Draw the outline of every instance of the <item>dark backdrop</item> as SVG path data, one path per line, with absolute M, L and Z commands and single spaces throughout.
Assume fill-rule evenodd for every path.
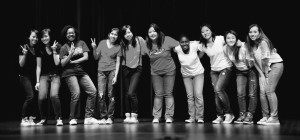
M 101 40 L 106 38 L 109 31 L 112 27 L 120 27 L 125 24 L 130 24 L 134 29 L 134 33 L 145 38 L 148 28 L 151 23 L 157 23 L 165 34 L 178 40 L 178 36 L 182 33 L 188 33 L 192 40 L 199 40 L 200 32 L 199 26 L 203 23 L 209 23 L 213 26 L 215 33 L 222 35 L 227 29 L 234 29 L 240 34 L 240 40 L 245 41 L 249 25 L 255 23 L 259 24 L 263 29 L 265 33 L 271 40 L 284 60 L 285 69 L 276 91 L 279 99 L 279 114 L 282 119 L 300 119 L 300 114 L 297 105 L 299 91 L 296 90 L 297 76 L 296 69 L 293 65 L 297 64 L 297 54 L 293 48 L 298 46 L 296 35 L 298 28 L 295 23 L 297 16 L 297 9 L 293 9 L 293 4 L 286 1 L 272 1 L 250 0 L 245 1 L 235 0 L 218 1 L 210 0 L 199 0 L 195 1 L 185 0 L 125 0 L 121 1 L 95 0 L 30 0 L 20 2 L 15 1 L 11 1 L 6 5 L 9 9 L 2 12 L 5 26 L 2 26 L 4 32 L 1 34 L 4 36 L 1 59 L 4 65 L 2 67 L 4 78 L 2 85 L 0 101 L 0 120 L 19 120 L 21 115 L 21 109 L 24 99 L 23 93 L 19 86 L 18 75 L 18 57 L 17 50 L 20 44 L 24 44 L 28 38 L 30 29 L 34 28 L 40 30 L 47 28 L 51 28 L 53 34 L 52 39 L 59 40 L 60 31 L 66 25 L 73 25 L 79 30 L 81 39 L 85 41 L 91 50 L 90 41 L 91 37 L 96 38 L 97 44 Z M 138 95 L 139 101 L 139 117 L 144 118 L 151 118 L 153 94 L 150 79 L 149 61 L 147 57 L 144 57 L 143 62 L 144 69 Z M 177 56 L 173 54 L 174 59 L 177 67 L 177 75 L 174 89 L 175 103 L 175 119 L 183 119 L 188 117 L 187 108 L 187 102 L 185 90 L 180 72 L 180 67 Z M 215 118 L 215 113 L 214 95 L 209 75 L 210 69 L 208 57 L 205 55 L 201 61 L 205 68 L 204 98 L 205 104 L 205 119 L 210 121 Z M 63 117 L 67 120 L 69 111 L 70 94 L 63 80 L 60 94 L 62 105 Z M 233 75 L 227 90 L 234 113 L 238 116 L 238 108 L 236 90 L 235 75 Z M 117 99 L 115 117 L 123 117 L 124 109 L 122 96 L 120 79 L 119 78 L 115 95 Z M 90 59 L 85 64 L 85 68 L 97 87 L 97 64 L 90 53 Z M 81 108 L 80 111 L 84 110 L 86 94 L 83 94 L 80 104 Z M 256 120 L 261 116 L 260 107 L 259 103 L 257 107 Z M 53 118 L 53 112 L 50 107 L 50 117 Z M 84 117 L 83 112 L 79 112 L 79 116 Z

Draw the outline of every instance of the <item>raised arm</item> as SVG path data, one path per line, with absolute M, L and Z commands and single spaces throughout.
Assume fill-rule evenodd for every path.
M 63 67 L 67 65 L 70 61 L 73 55 L 75 50 L 74 43 L 72 43 L 71 46 L 71 48 L 68 55 L 67 56 L 63 56 L 61 60 L 61 66 Z
M 100 56 L 100 51 L 98 52 L 96 43 L 95 38 L 93 40 L 91 37 L 91 45 L 93 49 L 93 55 L 95 60 L 98 60 Z M 100 45 L 100 41 L 98 46 L 99 48 Z
M 57 52 L 57 48 L 58 42 L 54 41 L 53 45 L 51 47 L 53 53 L 53 57 L 55 64 L 55 65 L 59 65 L 60 63 L 59 54 Z
M 22 54 L 19 55 L 19 63 L 20 67 L 23 67 L 25 64 L 25 62 L 28 50 L 27 49 L 27 45 L 22 46 L 21 44 L 20 46 L 22 50 Z

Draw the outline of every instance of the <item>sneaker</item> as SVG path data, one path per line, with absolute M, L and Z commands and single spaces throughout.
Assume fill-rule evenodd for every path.
M 246 115 L 244 112 L 240 112 L 239 115 L 238 119 L 235 121 L 233 122 L 239 124 L 243 123 Z
M 212 122 L 212 123 L 219 124 L 223 122 L 224 120 L 222 116 L 217 116 L 217 118 L 213 121 Z
M 243 123 L 246 124 L 253 124 L 253 114 L 249 112 L 248 113 L 247 111 L 246 116 Z
M 154 118 L 152 122 L 155 123 L 159 123 L 159 119 L 158 118 Z
M 106 120 L 104 118 L 100 120 L 99 122 L 100 126 L 102 124 L 106 124 Z
M 69 123 L 71 125 L 77 125 L 77 119 L 71 119 Z
M 173 121 L 171 118 L 167 118 L 166 121 L 166 123 L 172 123 Z
M 21 124 L 19 125 L 24 126 L 30 126 L 29 121 L 28 123 L 28 118 L 26 117 L 21 120 Z
M 195 121 L 195 119 L 191 118 L 188 119 L 184 121 L 187 123 L 194 123 Z
M 130 113 L 125 113 L 126 118 L 124 119 L 124 123 L 130 123 L 131 119 L 130 117 Z
M 232 123 L 232 122 L 234 119 L 235 118 L 233 114 L 225 114 L 225 120 L 222 122 L 226 124 Z
M 278 118 L 270 117 L 269 117 L 265 123 L 262 125 L 280 125 L 279 119 Z
M 131 115 L 130 122 L 133 123 L 138 123 L 139 122 L 137 118 L 138 114 L 134 113 L 131 113 Z
M 257 124 L 263 125 L 268 119 L 268 117 L 264 117 L 258 121 Z
M 63 123 L 61 119 L 59 117 L 57 120 L 56 126 L 63 126 Z
M 46 124 L 46 120 L 44 119 L 43 118 L 40 122 L 36 123 L 36 125 L 41 126 L 41 125 L 45 125 Z
M 113 122 L 111 118 L 109 118 L 106 120 L 106 124 L 112 124 Z
M 37 124 L 34 123 L 34 119 L 37 117 L 30 116 L 28 121 L 30 125 L 31 126 L 35 126 Z
M 92 117 L 88 118 L 85 118 L 84 120 L 84 124 L 87 125 L 95 124 L 99 124 L 99 121 L 96 119 Z
M 199 119 L 198 118 L 197 123 L 204 123 L 204 120 L 203 119 Z

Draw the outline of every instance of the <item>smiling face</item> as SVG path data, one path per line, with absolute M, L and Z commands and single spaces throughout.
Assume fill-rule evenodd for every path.
M 259 38 L 260 34 L 259 30 L 257 26 L 253 26 L 252 29 L 251 27 L 248 34 L 251 40 L 254 41 Z
M 67 31 L 66 38 L 70 41 L 74 41 L 75 39 L 75 34 L 76 36 L 75 31 L 75 29 L 73 28 L 69 28 Z
M 148 31 L 148 35 L 151 40 L 154 41 L 158 38 L 158 34 L 153 27 L 150 27 Z
M 48 45 L 50 41 L 50 37 L 49 33 L 45 33 L 45 35 L 44 33 L 41 39 L 41 41 L 46 45 L 47 43 Z
M 225 40 L 227 45 L 230 46 L 234 46 L 236 44 L 237 40 L 236 36 L 234 34 L 230 33 L 229 32 L 226 36 Z
M 202 37 L 206 39 L 207 40 L 209 40 L 212 36 L 212 32 L 207 26 L 203 26 L 201 29 L 201 33 Z
M 30 36 L 29 37 L 30 44 L 33 45 L 37 44 L 38 40 L 38 38 L 36 32 L 31 32 Z
M 125 39 L 129 41 L 132 40 L 133 34 L 128 27 L 126 30 L 126 32 L 124 36 Z
M 118 38 L 118 30 L 112 30 L 109 34 L 108 36 L 111 43 L 114 43 Z
M 182 36 L 179 42 L 181 47 L 183 51 L 187 51 L 189 48 L 190 41 L 189 40 L 187 37 L 183 36 L 183 38 Z

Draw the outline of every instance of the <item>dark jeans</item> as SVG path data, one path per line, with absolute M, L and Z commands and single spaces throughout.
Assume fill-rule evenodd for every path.
M 55 115 L 55 119 L 57 119 L 61 117 L 61 105 L 59 97 L 59 91 L 61 83 L 60 78 L 60 76 L 56 74 L 48 74 L 46 75 L 42 75 L 40 78 L 40 84 L 39 89 L 38 102 L 41 118 L 42 119 L 46 119 L 47 113 L 47 99 L 49 91 L 50 88 L 50 97 L 54 111 Z
M 231 114 L 232 112 L 230 105 L 230 104 L 227 93 L 226 94 L 225 90 L 229 82 L 232 70 L 230 69 L 232 68 L 226 68 L 220 71 L 211 71 L 210 75 L 211 75 L 212 84 L 214 88 L 215 96 L 215 100 L 217 115 L 220 116 L 224 115 L 225 114 Z
M 100 118 L 109 118 L 113 119 L 113 117 L 115 109 L 115 100 L 113 92 L 113 88 L 112 81 L 115 75 L 115 70 L 111 70 L 113 71 L 98 71 L 98 93 L 99 97 L 98 99 L 100 111 Z M 108 92 L 109 104 L 107 109 L 106 100 L 106 96 L 107 96 L 106 92 L 106 88 L 107 86 Z
M 142 71 L 142 66 L 138 66 L 137 68 L 130 68 L 126 66 L 123 66 L 123 76 L 125 88 L 125 101 L 126 113 L 138 113 L 138 105 L 137 92 L 137 88 Z
M 151 75 L 152 81 L 153 86 L 155 94 L 154 101 L 153 110 L 153 114 L 154 118 L 160 119 L 162 113 L 163 97 L 165 100 L 166 109 L 165 114 L 165 119 L 169 118 L 172 119 L 173 119 L 174 111 L 174 103 L 173 90 L 175 79 L 176 73 L 175 69 L 174 71 L 161 75 Z
M 34 95 L 34 90 L 33 83 L 35 83 L 35 79 L 24 75 L 19 75 L 20 80 L 20 84 L 25 93 L 25 98 L 26 98 L 23 104 L 22 111 L 22 118 L 28 117 L 30 116 L 34 116 L 33 113 L 33 109 L 32 111 L 33 106 L 32 101 L 33 103 Z
M 255 70 L 255 69 L 252 68 L 246 71 L 241 71 L 237 70 L 236 74 L 237 90 L 238 101 L 239 109 L 240 112 L 246 112 L 246 97 L 247 87 L 249 91 L 248 95 L 249 97 L 249 102 L 248 111 L 253 114 L 254 114 L 256 109 L 257 104 L 257 100 L 258 82 L 257 74 Z
M 85 118 L 93 117 L 94 113 L 96 97 L 96 89 L 92 81 L 88 75 L 81 75 L 79 76 L 70 76 L 65 78 L 67 84 L 71 93 L 70 113 L 70 115 L 69 119 L 76 119 L 75 116 L 75 111 L 76 111 L 80 95 L 80 86 L 82 87 L 84 91 L 88 94 L 85 111 Z

